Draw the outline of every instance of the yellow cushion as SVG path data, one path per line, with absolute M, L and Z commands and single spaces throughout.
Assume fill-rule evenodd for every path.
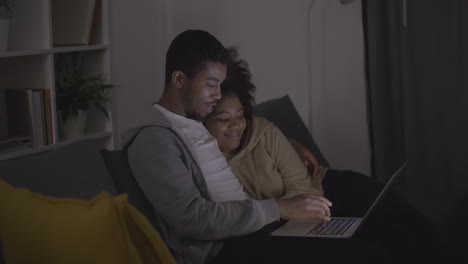
M 116 200 L 119 204 L 120 215 L 124 217 L 128 233 L 133 244 L 137 249 L 143 263 L 160 263 L 169 264 L 176 263 L 169 249 L 160 235 L 152 225 L 142 213 L 127 201 L 127 195 L 122 195 L 116 198 Z
M 141 213 L 128 202 L 126 193 L 113 198 L 107 193 L 102 193 L 90 201 L 67 198 L 58 198 L 50 197 L 31 192 L 25 189 L 15 188 L 0 179 L 0 239 L 6 263 L 46 263 L 50 264 L 99 263 L 110 263 L 114 264 L 127 263 L 175 263 L 173 257 L 158 233 Z

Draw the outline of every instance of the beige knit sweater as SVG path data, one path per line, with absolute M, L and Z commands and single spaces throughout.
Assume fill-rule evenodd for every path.
M 319 172 L 311 177 L 299 156 L 279 129 L 274 124 L 263 118 L 259 117 L 254 117 L 252 121 L 247 123 L 246 136 L 240 152 L 234 155 L 224 153 L 233 171 L 244 186 L 245 191 L 255 199 L 260 200 L 271 198 L 285 198 L 300 194 L 306 194 L 323 195 L 323 189 L 321 183 L 327 168 L 320 167 Z

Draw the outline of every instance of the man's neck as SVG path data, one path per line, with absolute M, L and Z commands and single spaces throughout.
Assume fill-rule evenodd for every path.
M 176 98 L 176 96 L 167 94 L 165 90 L 163 93 L 163 94 L 157 103 L 158 104 L 163 107 L 169 111 L 174 113 L 185 117 L 187 116 L 183 109 L 183 108 Z

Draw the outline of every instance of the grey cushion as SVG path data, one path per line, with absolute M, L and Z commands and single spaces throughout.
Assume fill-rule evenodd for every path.
M 257 104 L 254 109 L 254 114 L 266 118 L 276 125 L 283 133 L 286 137 L 293 138 L 311 150 L 321 165 L 328 167 L 329 163 L 323 155 L 314 140 L 306 126 L 299 115 L 293 103 L 288 95 L 286 95 L 279 98 L 273 99 Z
M 116 188 L 108 172 L 104 161 L 94 140 L 81 140 L 47 152 L 12 160 L 0 162 L 0 177 L 8 182 L 13 186 L 26 188 L 32 191 L 46 195 L 56 197 L 68 197 L 73 198 L 88 199 L 92 198 L 101 192 L 106 191 L 113 195 L 117 194 Z
M 102 149 L 101 153 L 106 163 L 106 165 L 110 174 L 113 179 L 119 193 L 124 193 L 128 194 L 128 200 L 133 205 L 149 220 L 156 229 L 158 229 L 156 222 L 156 216 L 150 203 L 139 186 L 134 177 L 127 159 L 126 151 L 122 150 L 110 150 Z

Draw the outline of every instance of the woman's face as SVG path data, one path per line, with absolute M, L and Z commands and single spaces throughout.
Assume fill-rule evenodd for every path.
M 214 108 L 213 112 L 207 116 L 205 125 L 210 133 L 215 137 L 222 152 L 227 153 L 233 153 L 240 145 L 243 133 L 246 127 L 246 119 L 245 119 L 242 105 L 238 97 L 234 95 L 228 95 L 223 97 Z

